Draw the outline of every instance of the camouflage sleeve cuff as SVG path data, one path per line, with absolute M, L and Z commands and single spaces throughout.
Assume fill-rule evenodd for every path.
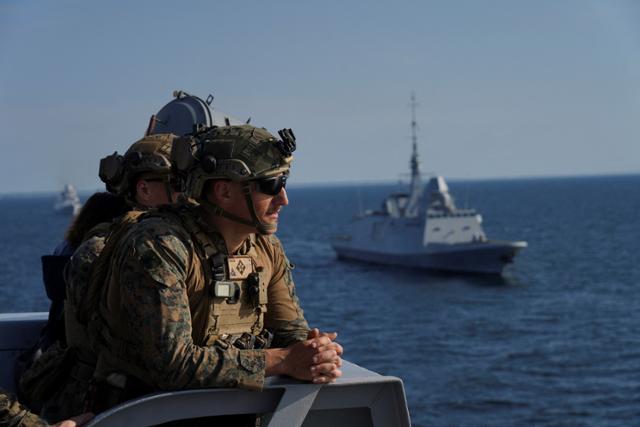
M 239 366 L 247 372 L 247 376 L 239 380 L 238 386 L 242 388 L 246 388 L 250 390 L 261 391 L 264 385 L 266 362 L 266 354 L 264 350 L 239 350 Z
M 217 350 L 227 354 L 221 354 L 219 358 L 222 362 L 220 371 L 216 373 L 212 386 L 235 387 L 258 391 L 262 390 L 264 385 L 265 377 L 266 354 L 264 350 L 241 350 L 231 347 L 223 351 L 220 349 Z

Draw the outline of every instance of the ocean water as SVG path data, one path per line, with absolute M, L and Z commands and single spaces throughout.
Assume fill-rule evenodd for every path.
M 399 188 L 394 185 L 291 188 L 289 192 L 290 205 L 283 210 L 279 235 L 292 262 L 296 265 L 294 276 L 305 313 L 311 325 L 338 332 L 347 359 L 372 370 L 403 378 L 413 426 L 640 426 L 640 274 L 638 249 L 640 240 L 640 176 L 453 182 L 449 185 L 459 207 L 476 207 L 484 217 L 485 230 L 490 238 L 528 241 L 529 246 L 500 277 L 430 274 L 423 271 L 338 261 L 328 242 L 328 237 L 346 231 L 354 213 L 361 209 L 378 207 L 386 194 Z M 0 200 L 0 312 L 43 311 L 49 306 L 41 284 L 39 255 L 52 251 L 62 237 L 69 220 L 52 213 L 53 195 L 25 197 L 6 196 Z

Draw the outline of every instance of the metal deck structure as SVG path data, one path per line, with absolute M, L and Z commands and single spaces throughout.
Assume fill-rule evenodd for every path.
M 398 378 L 380 375 L 349 362 L 345 361 L 343 367 L 343 376 L 331 385 L 318 385 L 297 381 L 287 377 L 269 377 L 262 392 L 237 389 L 203 389 L 156 393 L 126 402 L 96 416 L 87 426 L 94 427 L 127 426 L 148 426 L 176 420 L 219 415 L 254 413 L 265 414 L 263 425 L 270 427 L 318 427 L 322 426 L 339 427 L 359 427 L 363 426 L 386 427 L 407 427 L 411 425 L 402 381 Z M 13 370 L 15 360 L 22 350 L 30 347 L 35 341 L 47 317 L 47 313 L 16 313 L 12 314 L 0 314 L 0 386 L 7 390 L 15 390 Z

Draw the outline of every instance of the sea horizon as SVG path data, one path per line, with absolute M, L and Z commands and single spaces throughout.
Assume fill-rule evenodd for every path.
M 470 183 L 520 181 L 570 180 L 593 179 L 603 179 L 635 177 L 640 176 L 640 172 L 621 172 L 619 173 L 608 173 L 553 175 L 528 175 L 504 177 L 449 177 L 442 175 L 427 173 L 422 174 L 423 178 L 435 176 L 443 176 L 448 183 Z M 383 179 L 313 182 L 304 182 L 298 183 L 294 181 L 289 181 L 287 188 L 292 189 L 344 187 L 355 186 L 384 186 L 403 185 L 409 183 L 409 179 L 399 178 L 395 180 L 391 179 Z M 18 198 L 41 197 L 55 195 L 59 193 L 62 187 L 58 189 L 39 190 L 16 192 L 0 192 L 0 199 L 9 198 Z M 95 192 L 107 191 L 103 188 L 98 188 L 76 187 L 78 194 L 83 197 L 87 197 Z

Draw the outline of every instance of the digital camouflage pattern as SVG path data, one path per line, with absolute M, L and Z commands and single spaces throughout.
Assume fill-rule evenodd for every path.
M 106 379 L 113 373 L 119 373 L 143 383 L 151 390 L 164 390 L 211 387 L 238 387 L 257 390 L 263 387 L 265 372 L 265 350 L 240 350 L 232 346 L 217 345 L 217 338 L 227 332 L 218 327 L 215 315 L 217 302 L 206 281 L 201 250 L 177 215 L 163 215 L 150 212 L 119 241 L 113 253 L 108 277 L 99 303 L 98 330 L 102 336 L 96 377 Z M 267 284 L 267 310 L 264 319 L 266 328 L 274 333 L 274 342 L 282 346 L 306 339 L 309 329 L 298 300 L 290 273 L 291 267 L 277 238 L 252 235 L 235 255 L 246 255 L 253 258 Z M 191 206 L 179 213 L 192 219 L 215 245 L 220 253 L 227 254 L 224 241 L 217 231 L 202 220 L 203 210 L 198 206 Z
M 73 254 L 66 269 L 65 275 L 67 295 L 67 299 L 65 303 L 65 325 L 68 347 L 79 348 L 79 356 L 83 359 L 88 361 L 95 360 L 95 355 L 89 345 L 89 334 L 86 327 L 88 319 L 78 319 L 83 316 L 82 308 L 86 302 L 86 294 L 93 264 L 103 250 L 108 231 L 108 227 L 84 241 Z
M 44 403 L 43 412 L 48 419 L 57 421 L 65 419 L 87 410 L 87 399 L 97 360 L 95 339 L 89 328 L 89 324 L 94 315 L 95 301 L 89 296 L 91 277 L 98 258 L 102 253 L 108 238 L 120 238 L 115 230 L 126 227 L 137 220 L 143 211 L 134 209 L 110 223 L 101 224 L 90 231 L 84 241 L 73 254 L 65 272 L 67 287 L 67 299 L 65 303 L 65 326 L 67 338 L 67 356 L 65 369 L 67 373 L 58 383 L 58 387 Z
M 87 233 L 83 242 L 74 253 L 65 270 L 66 294 L 64 318 L 67 342 L 67 346 L 63 348 L 58 345 L 51 346 L 43 355 L 20 379 L 20 389 L 23 396 L 27 396 L 30 402 L 36 402 L 47 419 L 55 422 L 66 419 L 86 411 L 87 398 L 97 359 L 91 334 L 87 329 L 91 310 L 87 310 L 87 294 L 93 265 L 103 250 L 112 225 L 137 217 L 143 211 L 133 210 L 112 223 L 99 224 Z
M 87 320 L 79 320 L 80 309 L 86 302 L 86 292 L 92 266 L 104 248 L 108 227 L 102 226 L 94 231 L 93 235 L 84 241 L 73 254 L 66 269 L 67 297 L 65 304 L 65 325 L 68 357 L 66 365 L 67 373 L 57 385 L 57 389 L 44 402 L 42 413 L 52 420 L 58 421 L 72 417 L 85 411 L 86 399 L 95 367 L 96 357 L 87 328 Z
M 45 427 L 50 425 L 23 406 L 11 395 L 0 388 L 0 427 Z

